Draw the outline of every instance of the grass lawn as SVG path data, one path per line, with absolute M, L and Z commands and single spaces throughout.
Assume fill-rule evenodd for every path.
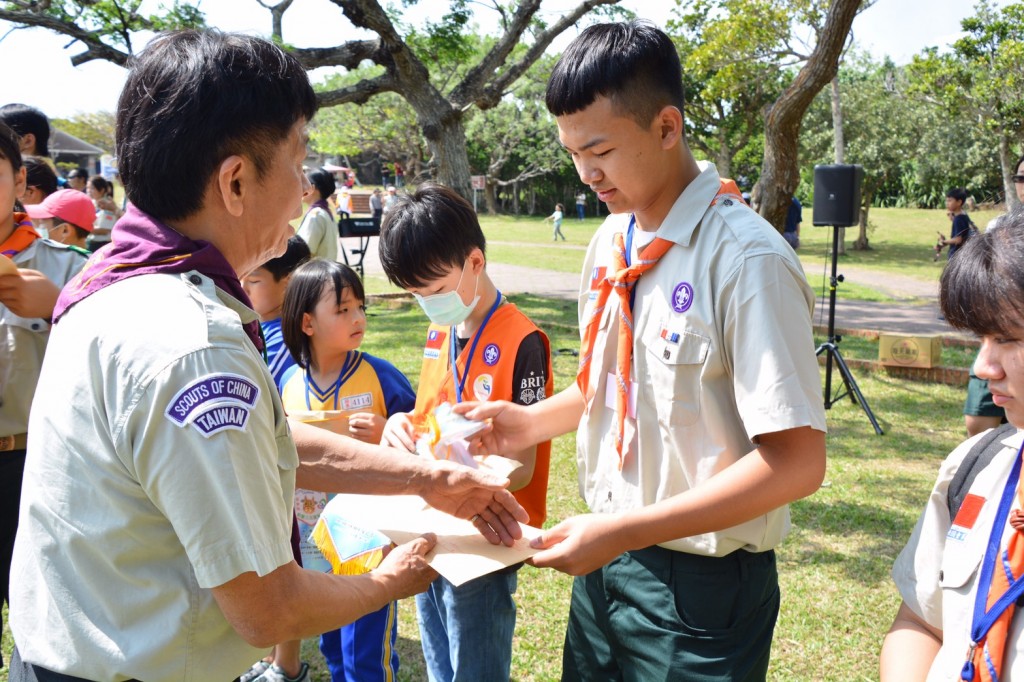
M 882 373 L 857 372 L 857 381 L 887 434 L 876 437 L 864 413 L 846 400 L 828 412 L 829 468 L 825 484 L 815 495 L 792 505 L 793 531 L 778 551 L 783 598 L 769 678 L 773 680 L 876 680 L 877 654 L 899 600 L 887 573 L 921 510 L 941 460 L 962 438 L 962 389 L 901 380 Z M 519 575 L 519 618 L 513 654 L 513 680 L 558 680 L 570 579 L 558 573 L 525 567 Z M 935 229 L 949 228 L 943 212 L 874 208 L 871 218 L 879 225 L 870 238 L 877 250 L 865 253 L 849 252 L 844 262 L 933 281 L 941 270 L 929 260 Z M 369 329 L 364 349 L 389 359 L 412 378 L 418 377 L 424 316 L 413 303 L 402 301 L 371 304 Z M 506 262 L 537 266 L 537 249 L 503 248 L 497 242 L 541 244 L 563 251 L 582 261 L 581 249 L 599 223 L 595 218 L 580 224 L 568 219 L 562 227 L 571 244 L 550 244 L 550 227 L 536 219 L 483 219 L 493 257 Z M 553 443 L 548 525 L 585 510 L 577 494 L 574 441 L 566 435 Z M 551 337 L 553 349 L 578 347 L 574 303 L 531 296 L 512 297 Z M 400 606 L 401 680 L 425 680 L 412 600 Z M 806 211 L 802 255 L 808 272 L 821 272 L 821 262 L 811 253 L 824 253 L 826 229 L 810 227 L 810 211 Z M 848 335 L 840 346 L 847 357 L 877 358 L 877 344 Z M 575 375 L 576 358 L 566 354 L 554 356 L 556 387 L 563 388 Z M 312 639 L 304 646 L 304 658 L 314 664 L 314 680 L 329 679 Z M 974 353 L 943 348 L 943 365 L 960 365 Z M 381 277 L 366 281 L 369 292 L 393 291 Z M 1 647 L 6 658 L 12 646 L 6 626 Z M 974 221 L 984 227 L 985 215 L 974 214 Z M 6 670 L 0 670 L 0 682 L 7 681 Z

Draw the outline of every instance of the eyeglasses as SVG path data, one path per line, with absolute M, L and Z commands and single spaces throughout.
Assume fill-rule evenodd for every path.
M 1011 178 L 1014 184 L 1020 184 L 1024 183 L 1024 175 L 1015 175 Z

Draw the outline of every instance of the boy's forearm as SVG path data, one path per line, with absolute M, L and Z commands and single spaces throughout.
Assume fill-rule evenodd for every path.
M 531 412 L 530 431 L 530 443 L 540 443 L 552 440 L 557 437 L 577 430 L 585 408 L 585 403 L 578 386 L 575 381 L 566 388 L 547 399 L 533 404 L 525 409 Z
M 738 525 L 813 493 L 819 488 L 825 472 L 825 434 L 806 427 L 760 436 L 761 443 L 758 447 L 699 486 L 652 505 L 623 513 L 618 527 L 622 551 L 646 547 L 678 538 L 718 531 Z

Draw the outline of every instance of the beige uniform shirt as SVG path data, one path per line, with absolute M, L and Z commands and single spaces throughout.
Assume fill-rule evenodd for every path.
M 968 492 L 985 501 L 974 519 L 972 514 L 958 515 L 956 525 L 950 521 L 947 500 L 947 491 L 956 471 L 980 435 L 958 446 L 942 464 L 933 490 L 908 542 L 893 565 L 892 576 L 904 602 L 929 625 L 943 632 L 943 644 L 930 669 L 927 681 L 932 682 L 958 680 L 968 649 L 977 584 L 990 533 L 1003 490 L 1024 435 L 1020 430 L 1002 441 L 1004 448 L 978 475 Z M 1012 622 L 1002 677 L 1008 680 L 1024 680 L 1024 622 L 1019 607 Z M 1002 540 L 1004 548 L 1009 533 L 1016 532 L 1007 523 Z M 1016 498 L 1012 508 L 1020 507 Z
M 298 458 L 275 385 L 260 354 L 244 334 L 241 323 L 256 319 L 255 313 L 215 287 L 208 278 L 194 272 L 178 275 L 143 275 L 111 285 L 72 307 L 54 328 L 33 407 L 19 526 L 12 567 L 10 621 L 23 660 L 55 671 L 95 680 L 233 680 L 263 653 L 247 645 L 226 620 L 209 590 L 251 570 L 262 576 L 293 560 L 290 546 L 291 504 Z
M 310 210 L 304 218 L 297 233 L 308 245 L 313 257 L 319 257 L 331 261 L 338 261 L 338 230 L 329 213 L 320 207 L 315 207 Z
M 38 318 L 21 318 L 0 303 L 0 341 L 8 345 L 8 366 L 0 369 L 7 372 L 0 408 L 0 436 L 21 434 L 27 431 L 29 409 L 35 392 L 40 369 L 50 333 L 50 321 Z M 60 288 L 85 265 L 85 257 L 63 245 L 47 240 L 37 239 L 27 248 L 14 256 L 13 260 L 19 268 L 39 270 Z
M 657 234 L 675 243 L 654 268 L 643 274 L 636 286 L 632 375 L 636 393 L 634 416 L 626 419 L 623 468 L 618 468 L 614 395 L 609 390 L 608 376 L 615 371 L 620 299 L 613 293 L 604 311 L 591 365 L 591 384 L 597 390 L 577 434 L 580 491 L 593 511 L 609 513 L 640 508 L 692 489 L 751 451 L 757 435 L 805 426 L 825 431 L 824 409 L 811 325 L 814 297 L 795 254 L 774 229 L 738 199 L 725 199 L 709 208 L 720 186 L 718 173 L 711 164 L 702 164 L 702 173 L 681 193 Z M 783 507 L 736 527 L 663 543 L 666 548 L 721 557 L 735 550 L 765 551 L 778 545 L 788 529 L 788 507 Z M 597 282 L 613 269 L 613 234 L 627 231 L 630 215 L 613 215 L 606 220 L 589 245 L 579 301 L 580 327 L 584 330 L 594 303 Z

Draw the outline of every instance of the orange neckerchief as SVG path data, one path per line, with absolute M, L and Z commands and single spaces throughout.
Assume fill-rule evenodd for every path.
M 15 227 L 14 231 L 8 237 L 0 246 L 0 253 L 11 258 L 28 248 L 39 237 L 26 213 L 15 212 L 13 216 Z
M 629 394 L 628 390 L 633 349 L 633 319 L 631 301 L 631 293 L 637 280 L 647 271 L 655 266 L 659 260 L 672 246 L 674 242 L 657 237 L 643 248 L 638 250 L 636 262 L 627 267 L 627 256 L 623 234 L 619 232 L 614 235 L 613 263 L 615 271 L 600 282 L 597 298 L 584 334 L 577 377 L 576 381 L 588 407 L 592 398 L 590 391 L 590 367 L 602 313 L 613 290 L 618 294 L 620 301 L 616 369 L 616 405 L 617 427 L 616 445 L 619 470 L 623 465 L 624 427 Z M 734 195 L 737 200 L 742 201 L 734 180 L 721 178 L 719 190 L 711 204 L 716 203 L 721 196 Z

